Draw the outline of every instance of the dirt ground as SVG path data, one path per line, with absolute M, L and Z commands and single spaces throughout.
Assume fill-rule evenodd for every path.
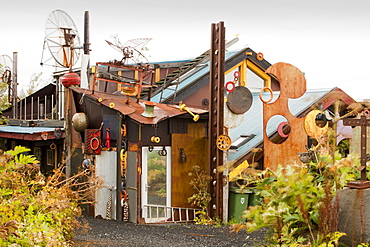
M 266 232 L 262 230 L 248 234 L 244 231 L 237 233 L 230 232 L 228 226 L 217 227 L 191 224 L 182 224 L 140 225 L 132 223 L 111 221 L 88 217 L 81 220 L 87 221 L 91 228 L 87 230 L 79 230 L 75 232 L 74 242 L 74 246 L 103 246 L 105 247 L 132 246 L 200 246 L 264 246 Z

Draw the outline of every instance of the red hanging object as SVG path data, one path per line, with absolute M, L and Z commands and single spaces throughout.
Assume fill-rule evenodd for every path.
M 78 74 L 73 72 L 68 72 L 70 73 L 66 73 L 62 78 L 61 76 L 61 81 L 63 85 L 67 88 L 68 88 L 73 85 L 75 86 L 79 86 L 81 81 L 81 80 Z
M 106 129 L 106 138 L 105 147 L 109 149 L 111 147 L 110 142 L 111 139 L 110 134 L 110 129 L 108 126 Z

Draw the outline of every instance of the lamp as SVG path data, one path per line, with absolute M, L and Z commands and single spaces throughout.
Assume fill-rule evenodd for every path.
M 187 161 L 187 157 L 183 148 L 181 148 L 179 149 L 180 155 L 180 163 L 186 163 Z

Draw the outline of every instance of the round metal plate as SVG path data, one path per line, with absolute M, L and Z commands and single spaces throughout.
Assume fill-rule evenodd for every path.
M 227 105 L 230 110 L 231 111 L 236 114 L 242 114 L 248 111 L 250 108 L 252 104 L 253 100 L 252 95 L 249 89 L 245 87 L 239 86 L 237 86 L 234 91 L 229 93 L 227 97 Z

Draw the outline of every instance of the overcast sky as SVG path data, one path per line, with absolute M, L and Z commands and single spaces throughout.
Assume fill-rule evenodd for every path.
M 13 52 L 18 52 L 18 81 L 20 85 L 27 85 L 33 73 L 44 72 L 44 78 L 51 77 L 51 67 L 40 66 L 45 29 L 45 22 L 52 11 L 58 9 L 65 11 L 74 20 L 82 40 L 84 11 L 89 11 L 90 19 L 91 64 L 122 58 L 120 54 L 104 42 L 111 39 L 111 35 L 118 34 L 122 43 L 130 39 L 141 38 L 154 38 L 147 45 L 150 62 L 174 60 L 196 57 L 210 48 L 210 36 L 211 24 L 224 21 L 226 29 L 226 39 L 230 40 L 239 34 L 240 41 L 230 49 L 248 47 L 264 54 L 265 59 L 271 63 L 284 62 L 292 64 L 305 73 L 307 81 L 307 87 L 311 89 L 339 87 L 357 100 L 370 98 L 370 5 L 370 1 L 366 0 L 232 0 L 225 1 L 217 0 L 191 0 L 181 1 L 167 0 L 143 1 L 107 0 L 73 1 L 67 0 L 55 1 L 45 0 L 21 1 L 17 0 L 9 1 L 0 0 L 2 4 L 0 8 L 0 29 L 1 33 L 0 46 L 0 55 L 6 54 L 12 56 Z

